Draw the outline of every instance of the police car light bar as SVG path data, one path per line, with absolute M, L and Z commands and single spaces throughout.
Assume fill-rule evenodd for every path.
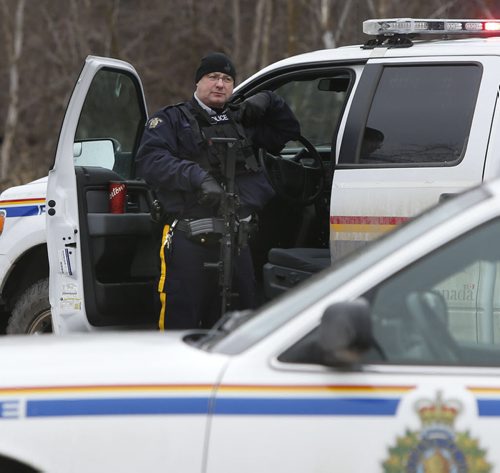
M 429 19 L 395 18 L 393 19 L 378 19 L 368 20 L 363 22 L 363 32 L 368 35 L 387 36 L 398 34 L 463 34 L 479 35 L 478 34 L 500 35 L 500 20 L 456 19 Z

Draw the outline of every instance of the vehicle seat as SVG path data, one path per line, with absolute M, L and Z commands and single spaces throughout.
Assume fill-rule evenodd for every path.
M 264 292 L 266 298 L 270 299 L 293 287 L 313 274 L 322 270 L 330 266 L 331 262 L 330 257 L 330 252 L 328 248 L 291 248 L 287 249 L 279 248 L 272 248 L 268 254 L 268 261 L 264 266 L 263 270 Z

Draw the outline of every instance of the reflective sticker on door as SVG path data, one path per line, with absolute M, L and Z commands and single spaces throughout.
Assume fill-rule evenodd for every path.
M 70 276 L 74 276 L 74 269 L 75 267 L 73 251 L 67 248 L 65 248 L 59 251 L 59 270 L 62 274 Z
M 60 299 L 60 310 L 65 311 L 81 310 L 82 305 L 81 302 L 81 298 L 79 297 L 77 285 L 72 283 L 68 283 L 63 285 L 62 289 L 62 293 Z

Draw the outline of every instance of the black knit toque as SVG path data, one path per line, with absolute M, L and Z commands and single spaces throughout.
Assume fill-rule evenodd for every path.
M 214 52 L 208 54 L 202 58 L 201 63 L 196 71 L 195 80 L 195 84 L 205 75 L 214 72 L 218 72 L 226 74 L 230 76 L 235 80 L 236 73 L 235 68 L 231 60 L 223 53 Z

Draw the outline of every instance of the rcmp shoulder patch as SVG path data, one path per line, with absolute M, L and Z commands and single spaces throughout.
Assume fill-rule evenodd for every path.
M 153 118 L 152 118 L 148 121 L 147 125 L 149 129 L 153 129 L 159 126 L 163 121 L 161 118 L 155 117 Z

